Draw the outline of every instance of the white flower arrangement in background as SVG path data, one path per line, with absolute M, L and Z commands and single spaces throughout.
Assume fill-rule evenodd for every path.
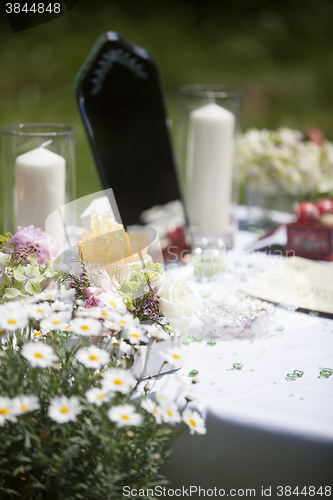
M 274 192 L 281 191 L 294 195 L 312 192 L 327 193 L 333 190 L 333 145 L 323 137 L 320 131 L 311 128 L 303 132 L 286 128 L 280 128 L 275 131 L 251 129 L 240 137 L 237 152 L 237 160 L 243 184 L 252 184 L 257 185 L 264 189 Z

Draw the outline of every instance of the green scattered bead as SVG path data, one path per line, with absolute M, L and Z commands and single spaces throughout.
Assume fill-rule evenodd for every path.
M 215 346 L 216 344 L 216 342 L 214 341 L 207 341 L 207 345 L 211 346 Z
M 312 310 L 309 314 L 309 316 L 313 317 L 317 317 L 319 316 L 319 312 L 313 311 Z
M 194 369 L 190 371 L 188 375 L 190 377 L 194 377 L 200 373 L 196 370 Z
M 294 370 L 293 374 L 294 373 L 298 378 L 301 378 L 304 374 L 305 373 L 301 370 Z
M 293 381 L 297 380 L 298 376 L 294 373 L 288 373 L 286 377 L 286 380 L 289 381 Z
M 195 335 L 191 334 L 187 336 L 187 340 L 189 341 L 193 341 L 194 340 L 194 336 Z
M 210 291 L 205 290 L 201 291 L 201 296 L 203 299 L 208 298 L 210 297 L 212 293 L 211 291 Z
M 320 377 L 323 378 L 328 378 L 332 375 L 333 371 L 333 370 L 328 368 L 325 368 L 320 371 Z
M 196 335 L 194 335 L 193 338 L 194 341 L 197 342 L 201 342 L 203 339 L 204 338 Z
M 283 331 L 284 330 L 284 326 L 277 326 L 276 329 L 278 331 Z
M 241 363 L 233 363 L 233 369 L 236 370 L 241 370 L 243 368 L 243 364 Z
M 182 341 L 183 346 L 184 345 L 188 345 L 186 346 L 190 345 L 190 342 L 188 341 Z

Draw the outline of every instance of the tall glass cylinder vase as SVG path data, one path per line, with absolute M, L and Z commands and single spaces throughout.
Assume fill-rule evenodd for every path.
M 1 130 L 2 140 L 3 199 L 4 207 L 4 232 L 16 232 L 17 226 L 34 226 L 45 230 L 45 222 L 49 215 L 58 210 L 63 223 L 63 228 L 56 227 L 51 235 L 62 245 L 66 227 L 74 226 L 76 221 L 72 202 L 75 198 L 75 134 L 73 128 L 65 125 L 57 124 L 24 124 L 5 128 Z
M 221 240 L 227 249 L 232 247 L 236 224 L 235 207 L 237 203 L 237 176 L 235 170 L 235 150 L 236 140 L 240 130 L 242 95 L 241 91 L 217 85 L 187 85 L 178 89 L 178 123 L 177 134 L 178 144 L 179 176 L 183 191 L 194 246 L 200 246 L 200 243 L 209 241 L 211 246 L 221 247 Z

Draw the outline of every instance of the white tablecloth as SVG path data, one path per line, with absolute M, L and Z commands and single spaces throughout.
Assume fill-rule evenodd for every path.
M 271 498 L 285 498 L 285 490 L 277 489 L 277 486 L 297 488 L 323 486 L 323 495 L 299 495 L 303 498 L 325 498 L 325 486 L 333 486 L 333 376 L 327 379 L 318 378 L 321 367 L 333 368 L 333 320 L 315 317 L 278 307 L 265 337 L 255 340 L 228 340 L 216 339 L 216 346 L 207 345 L 208 338 L 184 347 L 186 357 L 184 365 L 177 373 L 164 376 L 158 383 L 157 389 L 170 394 L 178 387 L 176 376 L 187 378 L 189 371 L 194 369 L 199 371 L 199 383 L 195 385 L 193 391 L 198 398 L 197 402 L 192 403 L 192 408 L 198 408 L 206 420 L 207 435 L 191 437 L 187 431 L 175 444 L 181 448 L 172 455 L 171 463 L 162 468 L 170 482 L 169 488 L 179 488 L 193 486 L 209 489 L 225 489 L 225 496 L 235 496 L 233 490 L 254 488 L 257 496 L 262 496 L 261 488 L 271 488 Z M 227 271 L 222 279 L 210 284 L 199 284 L 194 281 L 191 266 L 171 270 L 178 278 L 190 284 L 199 298 L 203 295 L 212 294 L 208 299 L 225 297 L 261 269 L 281 261 L 282 257 L 274 257 L 256 253 L 246 254 L 239 249 L 252 241 L 253 235 L 241 234 L 235 249 L 227 254 Z M 296 369 L 304 371 L 304 376 L 294 381 L 286 381 L 286 375 Z M 231 370 L 234 362 L 244 363 L 242 370 Z M 192 498 L 203 498 L 203 492 L 199 495 L 192 489 Z M 276 327 L 284 327 L 283 331 L 278 331 Z M 246 494 L 240 491 L 237 498 Z

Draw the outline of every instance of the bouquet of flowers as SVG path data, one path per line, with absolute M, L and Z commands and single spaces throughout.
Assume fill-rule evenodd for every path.
M 0 260 L 1 295 L 0 312 L 0 444 L 0 498 L 35 500 L 39 499 L 94 500 L 123 498 L 123 486 L 131 486 L 146 494 L 147 489 L 163 479 L 159 474 L 159 467 L 169 456 L 171 442 L 187 427 L 194 433 L 204 434 L 206 430 L 201 416 L 187 407 L 192 398 L 189 384 L 179 384 L 179 392 L 171 399 L 154 391 L 155 381 L 135 379 L 130 369 L 140 345 L 151 339 L 162 339 L 173 329 L 159 308 L 160 298 L 156 284 L 162 272 L 161 266 L 150 263 L 143 268 L 136 268 L 128 282 L 118 282 L 102 272 L 90 275 L 82 262 L 81 276 L 55 271 L 51 262 L 57 250 L 49 236 L 32 227 L 20 229 L 14 237 L 2 237 Z M 75 297 L 70 303 L 59 299 L 58 290 L 45 287 L 54 280 L 71 283 Z M 180 349 L 170 349 L 161 353 L 165 363 L 178 367 L 182 356 Z M 178 297 L 178 303 L 164 299 L 181 311 L 189 301 L 189 295 L 178 295 L 169 291 L 169 298 Z M 185 316 L 190 322 L 193 311 L 186 310 Z
M 275 193 L 280 191 L 293 195 L 304 194 L 313 192 L 320 193 L 326 193 L 331 191 L 333 187 L 333 145 L 324 138 L 320 131 L 310 128 L 303 132 L 280 127 L 277 131 L 250 129 L 240 138 L 238 152 L 238 161 L 241 177 L 244 184 L 254 184 L 265 190 Z

